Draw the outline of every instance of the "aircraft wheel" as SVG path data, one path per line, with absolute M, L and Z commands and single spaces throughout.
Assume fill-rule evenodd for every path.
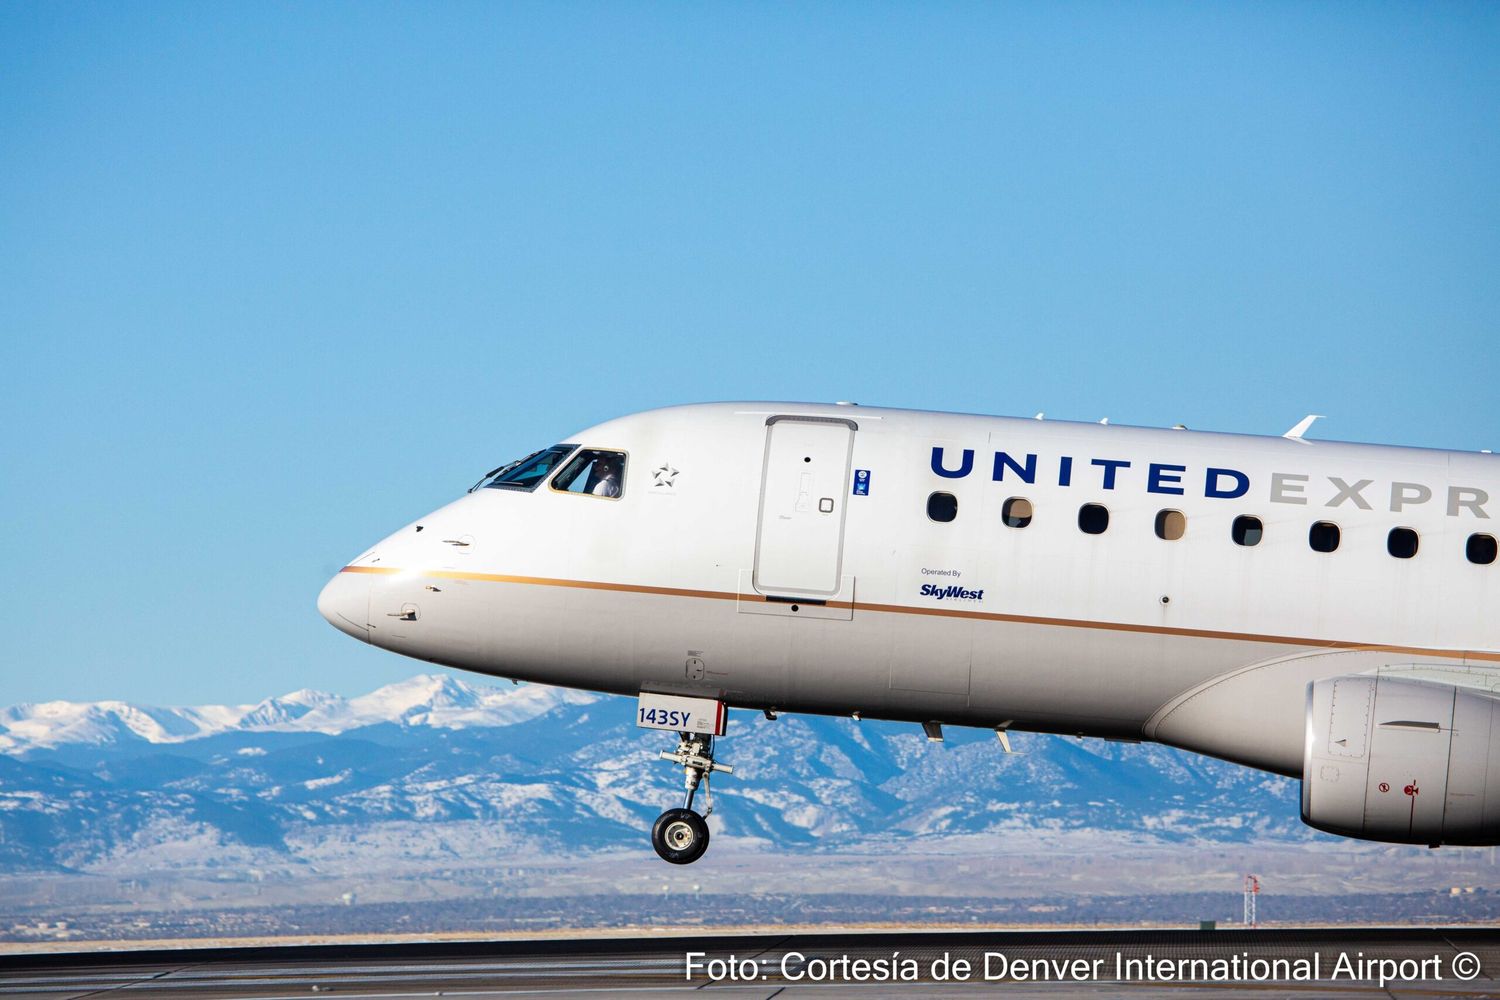
M 686 808 L 673 808 L 662 813 L 655 822 L 651 834 L 652 845 L 661 858 L 670 863 L 683 865 L 692 863 L 700 858 L 707 849 L 709 841 L 709 829 L 703 817 Z

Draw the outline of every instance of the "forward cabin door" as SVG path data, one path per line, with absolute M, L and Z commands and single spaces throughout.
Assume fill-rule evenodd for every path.
M 768 420 L 754 575 L 755 590 L 768 595 L 805 595 L 825 598 L 838 593 L 841 581 L 842 547 L 854 434 L 858 428 L 854 422 L 835 418 L 776 416 Z

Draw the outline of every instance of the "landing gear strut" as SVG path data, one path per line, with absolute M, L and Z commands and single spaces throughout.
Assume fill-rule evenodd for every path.
M 714 770 L 732 774 L 732 767 L 714 761 L 714 736 L 679 731 L 679 744 L 675 752 L 662 751 L 659 757 L 684 767 L 686 792 L 683 807 L 665 810 L 653 825 L 651 838 L 654 849 L 663 860 L 680 865 L 690 864 L 702 856 L 708 846 L 710 833 L 705 819 L 712 811 L 709 779 Z M 709 804 L 701 815 L 693 810 L 694 800 L 701 783 Z

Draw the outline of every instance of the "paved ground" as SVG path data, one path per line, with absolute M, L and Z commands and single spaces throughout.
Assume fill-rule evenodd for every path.
M 400 945 L 346 945 L 0 957 L 0 997 L 79 998 L 158 996 L 177 1000 L 301 998 L 325 994 L 349 1000 L 419 996 L 652 996 L 701 991 L 749 998 L 967 996 L 1002 990 L 1010 997 L 1170 996 L 1184 1000 L 1200 997 L 1500 997 L 1500 929 L 1322 929 L 1265 931 L 1077 931 L 838 933 L 720 937 L 577 939 Z

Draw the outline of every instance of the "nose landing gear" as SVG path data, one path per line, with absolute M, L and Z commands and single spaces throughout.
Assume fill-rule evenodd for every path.
M 702 856 L 709 844 L 709 830 L 705 819 L 713 811 L 708 780 L 714 770 L 732 774 L 733 767 L 714 761 L 714 736 L 680 731 L 678 749 L 674 752 L 661 751 L 660 758 L 684 767 L 686 792 L 683 807 L 665 810 L 653 825 L 651 836 L 653 848 L 663 860 L 679 865 L 690 864 Z M 701 815 L 692 809 L 700 783 L 709 805 Z
M 653 847 L 661 858 L 673 864 L 689 864 L 697 860 L 707 850 L 710 834 L 705 818 L 687 808 L 675 808 L 664 811 L 656 820 L 651 833 Z

